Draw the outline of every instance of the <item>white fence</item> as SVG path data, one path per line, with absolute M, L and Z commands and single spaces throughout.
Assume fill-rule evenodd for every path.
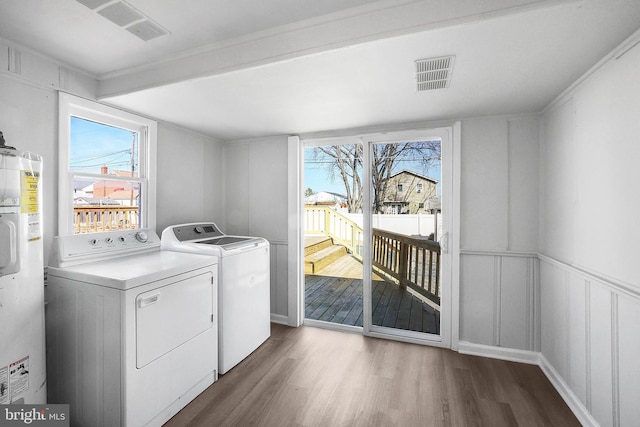
M 363 214 L 352 214 L 339 212 L 327 206 L 305 206 L 304 227 L 305 235 L 311 235 L 320 234 L 332 237 L 335 243 L 344 245 L 356 255 L 361 255 L 363 236 Z M 403 214 L 377 214 L 372 216 L 372 228 L 396 234 L 408 236 L 422 236 L 426 237 L 433 233 L 436 235 L 436 241 L 440 241 L 442 220 L 441 214 L 437 215 L 437 225 L 435 214 L 417 214 L 413 215 Z
M 372 217 L 372 227 L 392 232 L 413 236 L 417 235 L 424 236 L 428 236 L 432 233 L 437 234 L 437 242 L 441 236 L 442 224 L 442 218 L 441 214 L 437 214 L 437 228 L 435 221 L 435 215 L 431 214 L 416 214 L 412 215 L 406 214 L 374 214 Z M 362 228 L 363 224 L 363 215 L 359 214 L 343 213 L 343 215 L 357 224 Z

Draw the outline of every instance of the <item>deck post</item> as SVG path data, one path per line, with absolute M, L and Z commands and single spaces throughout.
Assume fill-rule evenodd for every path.
M 399 269 L 399 285 L 404 288 L 406 288 L 406 284 L 404 282 L 407 277 L 408 252 L 408 245 L 404 241 L 400 240 L 400 246 Z

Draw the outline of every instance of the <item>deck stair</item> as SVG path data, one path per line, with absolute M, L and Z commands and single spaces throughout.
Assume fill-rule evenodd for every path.
M 325 236 L 305 236 L 305 274 L 312 274 L 316 273 L 324 267 L 332 263 L 338 259 L 348 254 L 345 246 L 334 244 L 332 238 Z

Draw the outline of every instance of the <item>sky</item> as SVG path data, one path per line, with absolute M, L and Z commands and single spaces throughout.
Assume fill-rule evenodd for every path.
M 131 164 L 132 137 L 136 139 L 134 149 L 137 151 L 138 139 L 136 133 L 126 130 L 78 118 L 72 116 L 71 121 L 70 148 L 70 164 L 71 170 L 99 174 L 102 166 L 106 166 L 111 170 L 120 170 L 131 171 Z M 138 167 L 137 160 L 135 166 L 136 172 Z
M 131 170 L 132 137 L 136 139 L 133 149 L 138 150 L 137 136 L 134 132 L 78 118 L 72 116 L 71 120 L 70 153 L 71 169 L 75 171 L 100 174 L 102 166 L 106 166 L 111 170 Z M 342 180 L 338 174 L 332 179 L 327 169 L 327 163 L 312 160 L 312 149 L 308 147 L 305 151 L 304 189 L 311 188 L 314 193 L 322 191 L 335 193 L 343 195 L 346 193 Z M 420 163 L 412 161 L 399 161 L 393 173 L 406 169 L 435 179 L 440 182 L 440 165 L 431 168 L 426 173 Z M 137 161 L 134 167 L 138 170 Z M 437 192 L 440 193 L 439 184 Z
M 327 164 L 320 161 L 314 161 L 312 154 L 312 148 L 305 148 L 305 155 L 304 178 L 304 190 L 311 188 L 315 194 L 322 191 L 345 195 L 346 193 L 343 182 L 340 176 L 337 173 L 332 181 L 330 174 L 327 170 Z M 393 172 L 394 174 L 403 170 L 407 170 L 438 180 L 437 193 L 440 194 L 440 165 L 432 167 L 425 173 L 422 163 L 407 160 L 407 161 L 398 161 Z

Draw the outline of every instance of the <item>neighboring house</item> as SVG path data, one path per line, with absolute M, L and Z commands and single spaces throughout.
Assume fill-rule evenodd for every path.
M 391 176 L 387 184 L 385 193 L 383 197 L 384 213 L 389 214 L 405 214 L 432 213 L 433 210 L 439 210 L 439 199 L 436 193 L 437 180 L 423 176 L 411 171 L 404 170 Z
M 117 204 L 125 206 L 133 206 L 137 204 L 136 202 L 139 195 L 139 190 L 132 186 L 130 182 L 117 180 L 118 177 L 128 177 L 137 176 L 137 174 L 127 171 L 115 170 L 108 172 L 107 167 L 102 167 L 102 175 L 110 175 L 110 179 L 97 181 L 83 189 L 84 193 L 91 194 L 96 199 L 102 199 L 106 198 L 118 201 Z

